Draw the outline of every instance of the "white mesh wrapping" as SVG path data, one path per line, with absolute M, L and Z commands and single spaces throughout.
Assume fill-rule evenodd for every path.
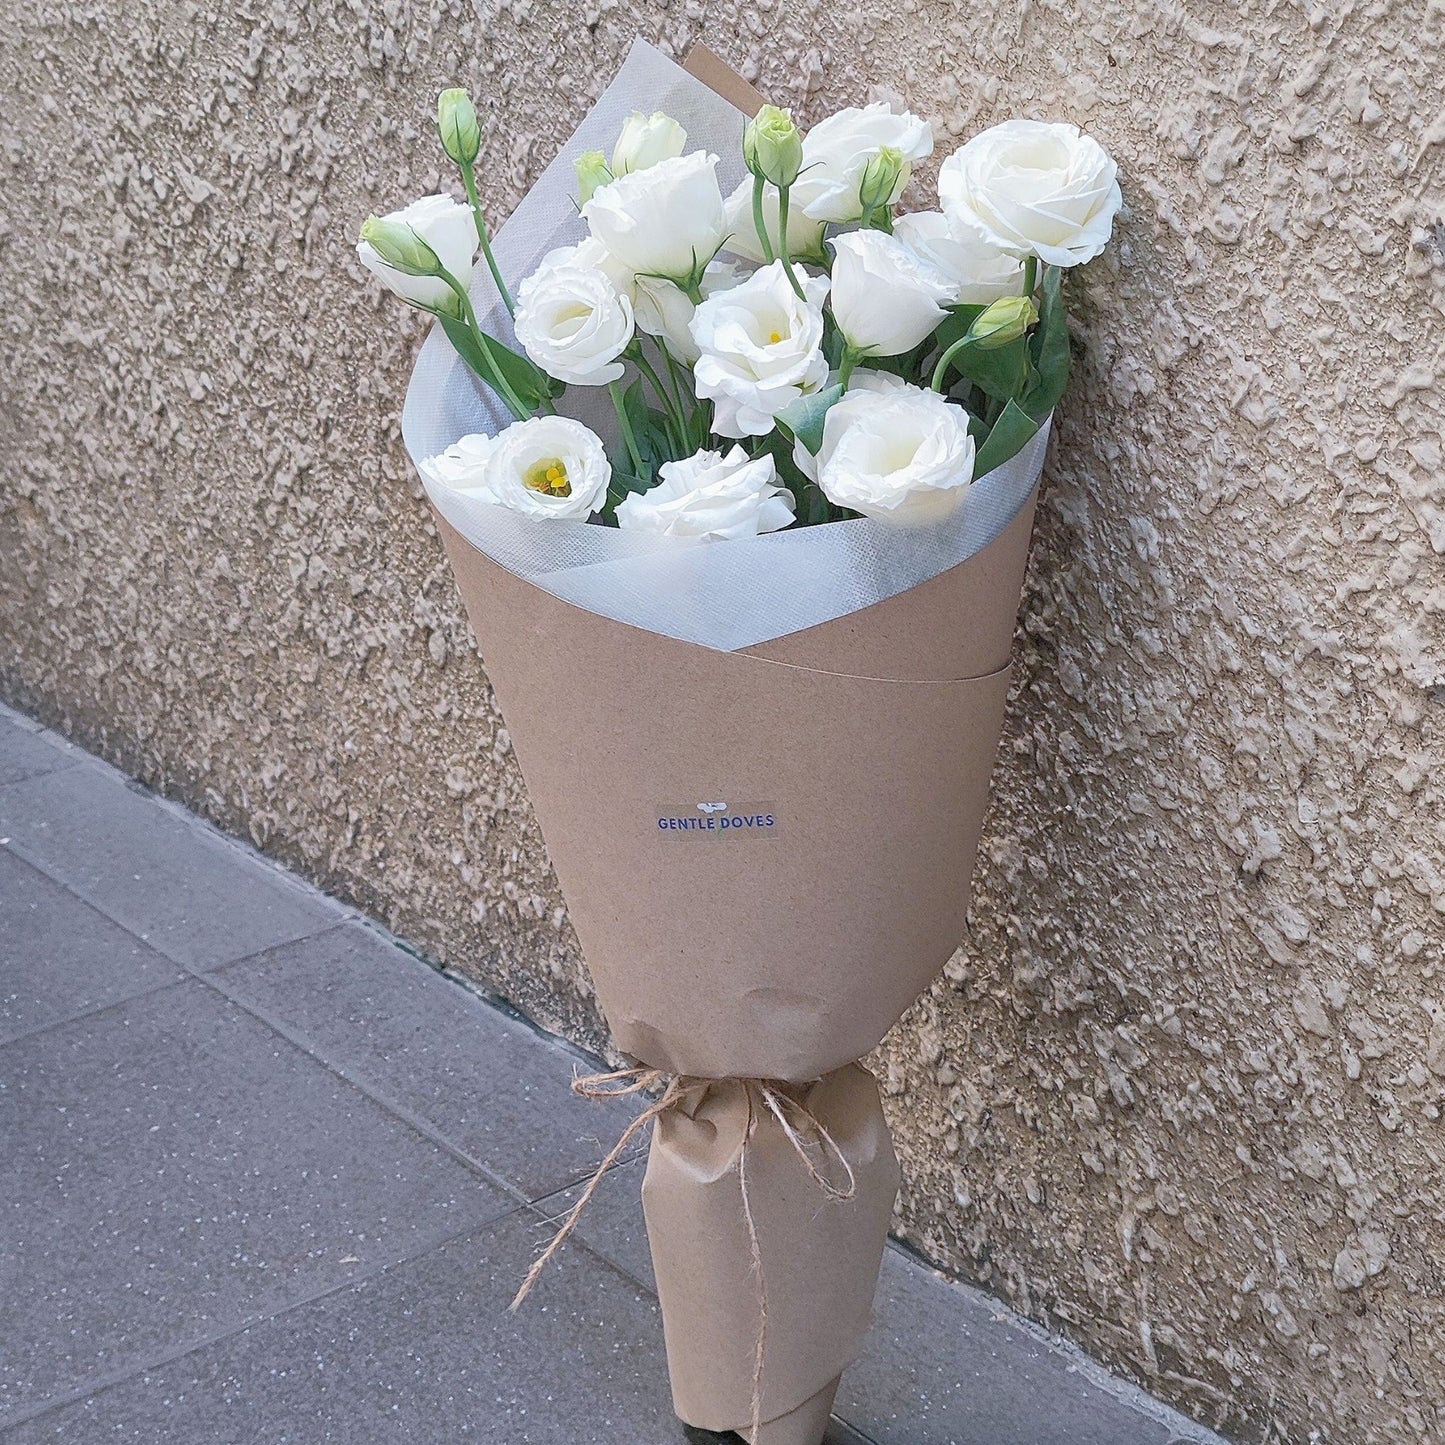
M 493 560 L 558 597 L 607 617 L 718 650 L 735 651 L 837 618 L 908 590 L 975 554 L 1001 533 L 1026 501 L 1041 473 L 1048 432 L 1046 425 L 1018 455 L 971 485 L 958 512 L 941 524 L 904 529 L 864 518 L 718 543 L 692 543 L 573 521 L 533 520 L 446 487 L 426 483 L 432 502 L 452 526 Z M 529 274 L 546 252 L 586 235 L 575 205 L 574 157 L 589 149 L 609 152 L 625 118 L 634 110 L 666 110 L 687 129 L 689 150 L 702 147 L 720 156 L 719 176 L 726 194 L 742 177 L 741 140 L 745 116 L 649 45 L 638 41 L 618 76 L 496 236 L 493 251 L 510 284 Z M 512 419 L 460 359 L 439 327 L 434 327 L 422 349 L 405 399 L 403 437 L 414 462 L 438 453 L 467 433 L 495 434 Z M 512 344 L 511 324 L 483 264 L 477 266 L 470 291 L 485 328 Z M 608 438 L 615 431 L 605 390 L 570 387 L 563 408 Z

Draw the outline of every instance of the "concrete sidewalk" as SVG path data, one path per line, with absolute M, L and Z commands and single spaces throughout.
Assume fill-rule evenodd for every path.
M 612 1173 L 579 1233 L 517 1316 L 505 1304 L 576 1188 L 627 1121 L 626 1105 L 579 1102 L 567 1090 L 574 1067 L 595 1062 L 537 1033 L 413 957 L 357 915 L 13 712 L 0 714 L 0 1441 L 280 1444 L 473 1441 L 519 1445 L 678 1445 L 640 1206 L 638 1156 Z M 890 1248 L 866 1355 L 844 1379 L 835 1441 L 883 1445 L 1170 1445 L 1216 1438 L 1011 1315 L 991 1298 L 943 1279 Z

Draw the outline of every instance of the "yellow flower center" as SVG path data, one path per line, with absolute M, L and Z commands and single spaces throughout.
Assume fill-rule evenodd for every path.
M 559 458 L 541 460 L 533 465 L 524 476 L 525 485 L 531 489 L 547 495 L 566 497 L 571 495 L 570 482 L 563 462 Z
M 769 344 L 777 344 L 782 339 L 780 331 L 774 330 L 770 333 Z

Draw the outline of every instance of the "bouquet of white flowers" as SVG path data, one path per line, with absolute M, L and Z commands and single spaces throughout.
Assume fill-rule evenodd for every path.
M 360 259 L 402 298 L 437 317 L 408 394 L 403 430 L 430 498 L 614 1038 L 641 1066 L 595 1086 L 605 1091 L 662 1085 L 644 1196 L 679 1415 L 771 1445 L 817 1445 L 838 1383 L 865 1330 L 898 1173 L 873 1079 L 857 1064 L 942 967 L 959 938 L 1008 686 L 1008 653 L 1050 417 L 1066 385 L 1071 351 L 1060 276 L 1104 249 L 1121 199 L 1113 161 L 1072 125 L 1013 120 L 974 137 L 942 163 L 937 211 L 898 212 L 914 167 L 934 149 L 928 122 L 880 103 L 841 111 L 804 132 L 704 52 L 689 61 L 706 85 L 641 44 L 568 146 L 493 239 L 475 183 L 483 129 L 464 92 L 442 93 L 437 124 L 467 200 L 435 195 L 361 228 Z
M 686 128 L 664 112 L 630 115 L 610 150 L 577 154 L 575 200 L 586 237 L 548 251 L 512 293 L 493 248 L 474 182 L 482 131 L 470 99 L 455 89 L 440 96 L 438 125 L 446 152 L 459 167 L 469 202 L 434 195 L 362 227 L 361 260 L 408 302 L 436 315 L 458 354 L 504 405 L 513 422 L 499 432 L 468 435 L 421 463 L 428 482 L 539 519 L 579 519 L 676 540 L 730 540 L 864 516 L 901 526 L 941 522 L 957 510 L 972 482 L 1015 456 L 1047 421 L 1068 380 L 1068 333 L 1059 284 L 1063 269 L 1091 260 L 1106 246 L 1120 198 L 1114 163 L 1095 141 L 1068 124 L 1012 120 L 976 136 L 942 163 L 938 210 L 895 214 L 914 166 L 934 149 L 928 122 L 880 103 L 838 112 L 803 135 L 785 110 L 764 104 L 744 129 L 739 155 L 748 173 L 724 196 L 718 155 L 688 149 Z M 468 291 L 478 245 L 512 325 L 516 350 L 482 327 Z M 570 387 L 605 390 L 615 412 L 615 447 L 568 415 Z

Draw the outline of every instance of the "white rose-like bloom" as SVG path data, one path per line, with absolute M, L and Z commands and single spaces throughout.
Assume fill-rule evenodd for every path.
M 685 459 L 664 463 L 660 469 L 661 482 L 645 493 L 629 495 L 617 508 L 618 528 L 649 532 L 671 537 L 715 541 L 750 537 L 786 528 L 795 520 L 793 495 L 779 485 L 776 464 L 770 455 L 752 461 L 740 446 L 734 445 L 726 455 L 705 449 Z
M 493 500 L 485 482 L 487 462 L 494 444 L 494 438 L 478 433 L 464 436 L 441 453 L 421 461 L 417 466 L 424 478 L 451 489 L 480 495 L 486 500 Z
M 577 246 L 551 251 L 518 289 L 515 319 L 515 336 L 531 360 L 558 381 L 583 385 L 604 385 L 620 378 L 625 370 L 618 358 L 633 338 L 634 326 L 633 306 L 602 269 L 577 263 Z
M 895 222 L 893 234 L 921 259 L 947 279 L 952 291 L 950 304 L 987 305 L 1003 297 L 1021 295 L 1023 290 L 1023 262 L 1016 257 L 987 243 L 977 232 L 954 232 L 943 212 L 919 212 L 902 215 Z
M 809 278 L 795 267 L 807 299 L 797 297 L 779 260 L 760 269 L 740 285 L 714 295 L 697 308 L 690 330 L 700 353 L 693 372 L 697 396 L 715 402 L 714 433 L 729 437 L 763 435 L 772 428 L 777 413 L 795 400 L 826 385 L 829 367 L 822 350 L 823 322 L 822 304 L 828 290 L 827 277 Z
M 1122 203 L 1116 164 L 1098 142 L 1071 124 L 1012 119 L 972 138 L 942 164 L 938 187 L 941 207 L 956 233 L 973 232 L 989 245 L 1023 259 L 1033 254 L 1046 264 L 1068 267 L 1087 262 L 1102 252 L 1110 238 L 1114 218 Z
M 829 501 L 878 520 L 910 525 L 940 521 L 956 509 L 973 478 L 975 447 L 965 411 L 932 391 L 907 384 L 879 389 L 852 389 L 826 413 L 819 451 L 810 470 Z
M 878 102 L 865 107 L 843 109 L 814 126 L 803 138 L 803 168 L 790 192 L 790 202 L 816 221 L 847 223 L 858 220 L 863 212 L 859 192 L 866 165 L 885 146 L 894 147 L 905 159 L 890 204 L 898 199 L 911 176 L 912 164 L 929 156 L 934 148 L 930 123 L 908 112 L 894 113 L 886 103 Z
M 651 167 L 661 161 L 681 155 L 686 143 L 686 131 L 677 121 L 662 111 L 648 115 L 634 111 L 624 123 L 612 153 L 611 171 L 614 178 Z
M 730 253 L 761 264 L 765 259 L 758 236 L 752 209 L 753 179 L 748 176 L 725 201 L 728 236 L 723 248 Z M 793 259 L 820 256 L 826 223 L 808 216 L 794 196 L 795 187 L 791 192 L 787 235 L 789 256 Z M 779 253 L 780 196 L 776 187 L 765 183 L 763 201 L 764 225 L 772 242 L 775 255 Z
M 895 236 L 874 229 L 843 234 L 830 241 L 834 251 L 831 303 L 838 329 L 855 352 L 884 357 L 897 356 L 919 345 L 946 317 L 941 305 L 953 296 L 950 283 Z
M 658 278 L 639 276 L 634 279 L 633 290 L 634 312 L 637 329 L 662 340 L 673 357 L 689 366 L 696 362 L 699 352 L 691 333 L 691 322 L 695 312 L 694 303 L 673 282 Z M 744 278 L 742 270 L 729 260 L 715 260 L 707 267 L 700 281 L 700 291 L 705 298 L 738 285 Z
M 442 267 L 466 289 L 470 280 L 473 261 L 479 241 L 471 208 L 446 195 L 432 195 L 418 200 L 382 219 L 407 224 L 436 254 Z M 457 303 L 453 290 L 441 278 L 411 276 L 389 267 L 367 241 L 358 241 L 356 249 L 361 263 L 399 297 L 417 306 L 454 311 Z
M 580 211 L 591 232 L 619 262 L 635 273 L 685 278 L 711 261 L 727 233 L 724 203 L 716 176 L 717 156 L 699 152 L 667 159 L 601 186 Z
M 601 440 L 583 424 L 560 416 L 539 416 L 510 425 L 492 439 L 480 435 L 466 436 L 442 453 L 422 462 L 421 471 L 429 479 L 536 518 L 586 519 L 602 505 L 611 479 L 611 469 Z

